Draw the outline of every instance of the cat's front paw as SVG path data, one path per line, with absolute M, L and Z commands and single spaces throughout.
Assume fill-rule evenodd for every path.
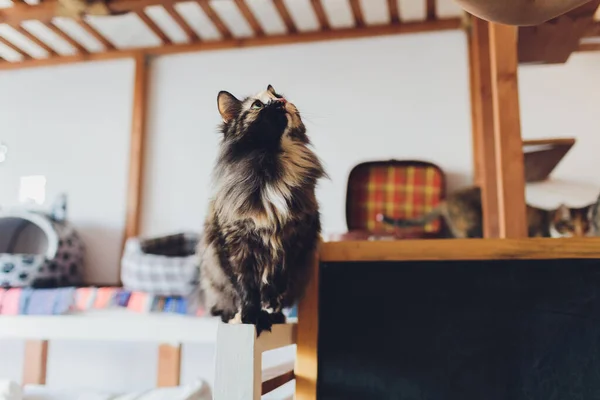
M 214 306 L 211 310 L 211 315 L 220 317 L 223 323 L 228 323 L 233 317 L 234 319 L 234 312 L 219 309 L 215 307 Z
M 241 322 L 244 324 L 249 324 L 256 325 L 260 314 L 259 315 L 259 310 L 255 310 L 254 308 L 251 308 L 247 309 L 243 309 L 241 313 Z
M 267 331 L 271 332 L 273 323 L 272 320 L 271 314 L 264 310 L 261 310 L 258 316 L 258 318 L 256 324 L 257 337 L 259 337 L 262 332 Z
M 229 322 L 229 324 L 240 324 L 242 323 L 241 312 L 238 312 Z
M 286 322 L 286 316 L 281 312 L 274 312 L 270 314 L 270 317 L 272 324 L 285 324 Z
M 257 338 L 264 331 L 271 331 L 272 324 L 271 314 L 264 310 L 260 310 L 257 312 L 247 310 L 241 314 L 241 320 L 243 324 L 250 324 L 255 325 L 257 333 Z

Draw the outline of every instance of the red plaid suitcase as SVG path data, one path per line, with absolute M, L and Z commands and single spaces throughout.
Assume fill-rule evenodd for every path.
M 367 162 L 358 165 L 351 171 L 348 182 L 346 208 L 346 218 L 349 231 L 345 238 L 359 238 L 365 236 L 370 238 L 380 236 L 390 238 L 409 238 L 438 237 L 442 228 L 442 222 L 437 220 L 423 227 L 399 229 L 377 221 L 376 214 L 381 213 L 396 218 L 414 218 L 422 215 L 432 210 L 445 196 L 445 177 L 443 171 L 436 165 L 428 162 L 412 160 L 392 160 L 388 161 Z

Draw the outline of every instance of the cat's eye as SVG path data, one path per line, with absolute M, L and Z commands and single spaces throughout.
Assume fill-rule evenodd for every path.
M 555 224 L 557 231 L 562 231 L 573 230 L 574 228 L 573 224 L 567 221 L 560 221 Z
M 263 109 L 264 105 L 261 101 L 257 100 L 252 104 L 251 108 L 255 110 Z

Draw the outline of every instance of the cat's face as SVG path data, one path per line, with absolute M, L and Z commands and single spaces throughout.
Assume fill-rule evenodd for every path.
M 576 237 L 593 236 L 593 228 L 591 219 L 592 213 L 592 207 L 590 206 L 579 208 L 570 208 L 565 205 L 561 205 L 558 209 L 554 211 L 550 229 L 552 237 Z
M 238 219 L 242 217 L 252 219 L 257 226 L 271 226 L 288 218 L 292 210 L 298 211 L 299 207 L 309 210 L 316 205 L 316 199 L 312 198 L 306 202 L 297 203 L 297 199 L 307 199 L 301 193 L 314 191 L 317 180 L 325 175 L 322 164 L 312 150 L 305 128 L 297 108 L 269 85 L 267 90 L 250 97 L 240 100 L 227 92 L 220 92 L 217 100 L 218 108 L 223 120 L 221 128 L 223 137 L 214 171 L 216 211 L 222 221 Z
M 226 91 L 220 92 L 217 99 L 219 111 L 223 119 L 223 130 L 225 142 L 229 144 L 237 144 L 246 151 L 267 150 L 277 151 L 281 146 L 283 140 L 288 139 L 308 143 L 308 139 L 306 135 L 306 130 L 296 107 L 275 91 L 270 84 L 267 90 L 241 100 Z

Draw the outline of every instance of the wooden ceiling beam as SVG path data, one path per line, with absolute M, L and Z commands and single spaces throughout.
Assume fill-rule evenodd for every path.
M 69 35 L 63 31 L 51 22 L 43 24 L 56 35 L 65 41 L 75 49 L 79 53 L 83 54 L 87 54 L 88 50 L 73 38 Z
M 89 24 L 86 20 L 82 19 L 76 19 L 76 23 L 84 29 L 88 33 L 104 46 L 105 50 L 112 50 L 116 48 L 108 39 Z
M 18 26 L 11 27 L 20 34 L 47 52 L 49 56 L 55 56 L 57 55 L 56 51 L 52 48 L 46 43 L 33 34 L 28 31 L 24 28 L 18 24 Z
M 170 16 L 180 27 L 183 30 L 189 41 L 195 42 L 200 40 L 200 38 L 197 34 L 177 11 L 174 6 L 174 4 L 165 4 L 164 8 Z
M 26 3 L 16 3 L 11 7 L 0 9 L 0 23 L 6 23 L 13 26 L 19 24 L 24 21 L 31 20 L 37 20 L 43 22 L 50 22 L 56 15 L 58 0 L 45 0 L 35 5 L 30 5 Z M 173 4 L 182 0 L 110 0 L 109 5 L 110 10 L 116 13 L 136 12 L 142 10 L 146 7 L 156 5 L 162 5 Z
M 131 57 L 141 53 L 152 55 L 159 55 L 241 48 L 282 45 L 300 43 L 328 41 L 403 34 L 461 29 L 462 20 L 458 18 L 453 18 L 434 21 L 415 22 L 393 25 L 373 26 L 362 28 L 337 29 L 333 30 L 280 35 L 272 35 L 260 37 L 240 38 L 217 41 L 205 41 L 196 43 L 172 44 L 161 46 L 122 50 L 116 50 L 99 53 L 56 57 L 52 59 L 32 60 L 0 64 L 0 70 L 16 69 L 81 62 Z
M 273 3 L 280 17 L 283 21 L 287 29 L 288 33 L 294 33 L 298 31 L 293 20 L 283 0 L 273 0 Z
M 264 31 L 256 18 L 244 0 L 234 0 L 235 3 L 245 19 L 248 23 L 254 32 L 254 35 L 259 37 L 264 35 Z
M 350 3 L 351 9 L 355 23 L 356 27 L 360 28 L 365 26 L 365 23 L 363 14 L 360 2 L 360 0 L 350 0 Z
M 431 22 L 427 21 L 402 24 L 398 25 L 369 26 L 362 28 L 351 28 L 312 32 L 301 32 L 294 34 L 272 35 L 254 38 L 239 38 L 222 41 L 205 42 L 194 44 L 179 44 L 152 48 L 145 51 L 153 55 L 160 55 L 194 51 L 205 51 L 232 48 L 242 48 L 312 42 L 326 41 L 391 35 L 423 32 L 461 29 L 461 18 L 451 18 Z
M 311 0 L 310 2 L 321 28 L 321 30 L 326 30 L 330 29 L 330 26 L 328 18 L 326 13 L 323 7 L 322 2 L 321 0 Z
M 28 54 L 23 50 L 11 42 L 1 36 L 0 37 L 0 43 L 9 48 L 17 53 L 22 57 L 25 59 L 29 59 L 31 58 L 29 54 Z
M 35 44 L 47 52 L 49 57 L 58 55 L 56 51 L 46 43 L 30 32 L 26 29 L 20 24 L 9 25 L 16 31 L 27 39 Z M 22 7 L 30 7 L 28 3 L 26 3 L 22 0 L 13 0 L 13 7 L 18 4 Z
M 398 4 L 398 0 L 388 0 L 388 7 L 390 19 L 391 24 L 399 23 L 400 22 L 400 18 Z
M 218 15 L 210 4 L 208 0 L 197 0 L 197 2 L 202 9 L 205 14 L 208 17 L 224 39 L 228 39 L 232 37 L 232 35 L 229 29 Z
M 427 20 L 435 20 L 437 17 L 437 11 L 436 0 L 427 0 L 426 3 L 426 16 Z
M 139 10 L 141 11 L 136 12 L 137 15 L 148 28 L 160 39 L 163 44 L 171 44 L 172 42 L 171 40 L 159 26 L 146 14 L 144 10 Z

